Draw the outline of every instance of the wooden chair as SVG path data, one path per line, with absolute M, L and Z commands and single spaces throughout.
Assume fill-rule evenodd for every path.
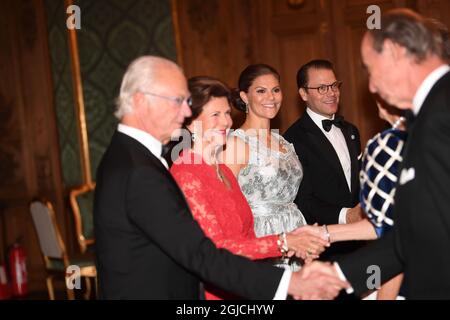
M 91 287 L 90 278 L 96 279 L 97 274 L 94 260 L 89 258 L 73 259 L 69 258 L 66 248 L 56 221 L 54 210 L 52 204 L 47 201 L 38 201 L 31 202 L 30 207 L 31 214 L 38 237 L 41 251 L 44 261 L 47 274 L 46 282 L 50 301 L 55 299 L 53 284 L 53 278 L 56 276 L 62 276 L 65 281 L 68 299 L 73 300 L 75 297 L 73 289 L 69 288 L 68 284 L 71 278 L 71 274 L 67 274 L 66 270 L 70 266 L 74 265 L 79 267 L 80 272 L 80 276 L 85 278 L 86 284 L 85 298 L 88 299 L 91 294 Z
M 94 197 L 95 183 L 90 183 L 81 186 L 70 191 L 70 204 L 74 217 L 77 240 L 80 248 L 81 253 L 85 253 L 89 246 L 95 243 L 93 231 L 93 209 Z

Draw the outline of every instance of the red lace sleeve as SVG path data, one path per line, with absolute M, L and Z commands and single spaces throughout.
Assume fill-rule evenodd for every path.
M 172 167 L 171 172 L 184 194 L 194 217 L 208 237 L 220 248 L 224 248 L 235 254 L 247 257 L 251 259 L 261 259 L 281 256 L 277 244 L 277 235 L 256 238 L 253 229 L 246 234 L 242 233 L 236 235 L 232 237 L 225 235 L 223 228 L 216 214 L 222 214 L 215 204 L 208 200 L 204 193 L 204 189 L 209 187 L 204 183 L 193 173 L 188 170 L 189 165 L 176 165 Z

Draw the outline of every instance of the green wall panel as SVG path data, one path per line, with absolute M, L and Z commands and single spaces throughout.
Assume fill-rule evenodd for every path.
M 117 121 L 113 115 L 115 108 L 115 100 L 119 92 L 121 78 L 128 64 L 138 56 L 149 54 L 163 56 L 175 61 L 176 55 L 169 0 L 79 0 L 73 2 L 81 8 L 81 29 L 77 31 L 85 108 L 88 133 L 92 175 L 95 181 L 95 173 L 102 156 L 117 125 Z M 81 183 L 80 159 L 74 109 L 70 63 L 67 40 L 66 15 L 63 0 L 46 0 L 48 23 L 49 43 L 52 61 L 54 87 L 61 148 L 65 183 L 68 187 Z

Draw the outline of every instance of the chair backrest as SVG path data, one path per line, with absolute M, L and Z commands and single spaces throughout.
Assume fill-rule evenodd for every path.
M 74 189 L 70 190 L 70 203 L 74 217 L 77 240 L 79 244 L 81 253 L 84 253 L 89 245 L 94 244 L 93 217 L 94 195 L 95 187 L 95 183 L 90 183 Z
M 33 201 L 30 205 L 30 210 L 38 237 L 42 253 L 44 257 L 49 258 L 64 259 L 66 253 L 65 246 L 58 228 L 53 208 L 50 202 L 40 201 Z

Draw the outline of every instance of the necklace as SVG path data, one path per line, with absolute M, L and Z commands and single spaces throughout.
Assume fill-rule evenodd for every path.
M 215 168 L 216 174 L 218 178 L 221 182 L 224 182 L 224 177 L 219 167 L 219 163 L 217 159 L 217 150 L 215 150 L 211 158 L 212 158 L 212 164 Z
M 398 128 L 406 119 L 403 117 L 399 117 L 394 123 L 392 126 L 392 128 L 397 129 L 398 129 Z
M 224 177 L 222 173 L 219 168 L 219 165 L 218 164 L 214 165 L 216 166 L 216 172 L 218 179 L 222 182 L 224 182 Z
M 222 182 L 224 182 L 224 178 L 221 172 L 217 172 L 219 180 Z

